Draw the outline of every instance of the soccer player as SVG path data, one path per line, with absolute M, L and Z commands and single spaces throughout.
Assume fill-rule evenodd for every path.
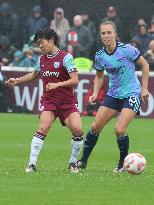
M 89 102 L 93 103 L 97 97 L 99 90 L 102 85 L 104 74 L 104 69 L 109 76 L 109 89 L 106 96 L 99 109 L 96 116 L 91 128 L 88 132 L 85 139 L 83 153 L 81 159 L 77 163 L 78 168 L 85 168 L 87 164 L 88 159 L 91 153 L 97 142 L 99 135 L 101 131 L 104 127 L 113 117 L 118 115 L 117 120 L 115 126 L 115 131 L 117 142 L 119 148 L 120 154 L 120 158 L 116 168 L 113 170 L 116 172 L 124 172 L 123 162 L 124 164 L 124 158 L 127 156 L 129 147 L 129 138 L 126 132 L 129 124 L 139 111 L 141 102 L 145 102 L 148 95 L 148 82 L 149 66 L 145 59 L 141 56 L 139 50 L 129 44 L 124 44 L 117 41 L 117 37 L 116 28 L 115 24 L 109 21 L 106 21 L 100 25 L 100 31 L 101 39 L 105 46 L 100 51 L 96 53 L 95 59 L 95 63 L 96 73 L 94 84 L 94 90 L 92 96 L 89 97 Z M 142 86 L 136 76 L 135 71 L 135 63 L 139 64 L 142 69 Z
M 72 55 L 63 51 L 59 50 L 57 46 L 58 40 L 57 34 L 53 29 L 44 28 L 37 31 L 34 38 L 35 42 L 37 42 L 43 53 L 38 60 L 33 72 L 30 73 L 19 78 L 11 78 L 6 82 L 9 87 L 13 87 L 17 84 L 33 80 L 40 76 L 43 82 L 43 94 L 41 98 L 41 111 L 38 129 L 35 133 L 32 140 L 31 147 L 30 158 L 28 166 L 25 172 L 36 172 L 36 163 L 46 137 L 50 128 L 58 116 L 62 124 L 68 127 L 72 134 L 72 138 L 71 142 L 72 150 L 71 156 L 69 160 L 69 168 L 71 172 L 77 173 L 78 171 L 75 165 L 83 143 L 83 138 L 82 125 L 80 115 L 78 111 L 77 102 L 76 98 L 73 92 L 73 87 L 78 84 L 78 76 L 77 72 Z

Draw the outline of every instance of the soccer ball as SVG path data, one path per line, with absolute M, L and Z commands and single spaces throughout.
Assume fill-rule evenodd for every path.
M 129 172 L 130 174 L 135 175 L 141 174 L 145 169 L 146 167 L 146 159 L 139 153 L 131 153 L 127 155 L 124 161 L 124 166 L 125 170 Z

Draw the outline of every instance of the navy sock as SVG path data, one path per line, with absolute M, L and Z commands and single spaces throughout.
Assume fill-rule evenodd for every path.
M 120 156 L 119 163 L 123 163 L 125 158 L 128 154 L 129 146 L 129 138 L 127 134 L 122 135 L 124 136 L 118 137 L 117 136 L 117 141 L 120 153 Z
M 86 138 L 84 142 L 84 147 L 82 156 L 81 161 L 83 161 L 83 162 L 87 163 L 89 157 L 91 153 L 97 142 L 99 134 L 97 133 L 91 131 L 93 130 L 89 130 L 86 136 Z

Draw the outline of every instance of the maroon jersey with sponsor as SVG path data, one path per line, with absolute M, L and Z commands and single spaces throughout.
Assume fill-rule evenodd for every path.
M 72 103 L 77 103 L 77 101 L 72 87 L 61 87 L 48 91 L 46 91 L 46 86 L 49 82 L 54 83 L 56 83 L 66 81 L 70 79 L 69 74 L 71 72 L 76 72 L 76 69 L 74 64 L 73 58 L 71 55 L 64 51 L 60 51 L 60 50 L 54 55 L 42 55 L 40 58 L 40 75 L 43 82 L 43 95 L 41 99 L 41 101 L 46 100 L 51 103 L 63 104 Z

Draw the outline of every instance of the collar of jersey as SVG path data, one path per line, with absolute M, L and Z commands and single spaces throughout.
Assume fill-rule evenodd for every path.
M 52 58 L 56 56 L 60 51 L 59 48 L 56 53 L 52 54 L 47 54 L 48 59 L 49 58 Z
M 116 40 L 116 46 L 113 51 L 114 52 L 108 53 L 107 51 L 105 46 L 104 49 L 104 50 L 107 55 L 113 55 L 117 49 L 118 46 L 118 42 Z

